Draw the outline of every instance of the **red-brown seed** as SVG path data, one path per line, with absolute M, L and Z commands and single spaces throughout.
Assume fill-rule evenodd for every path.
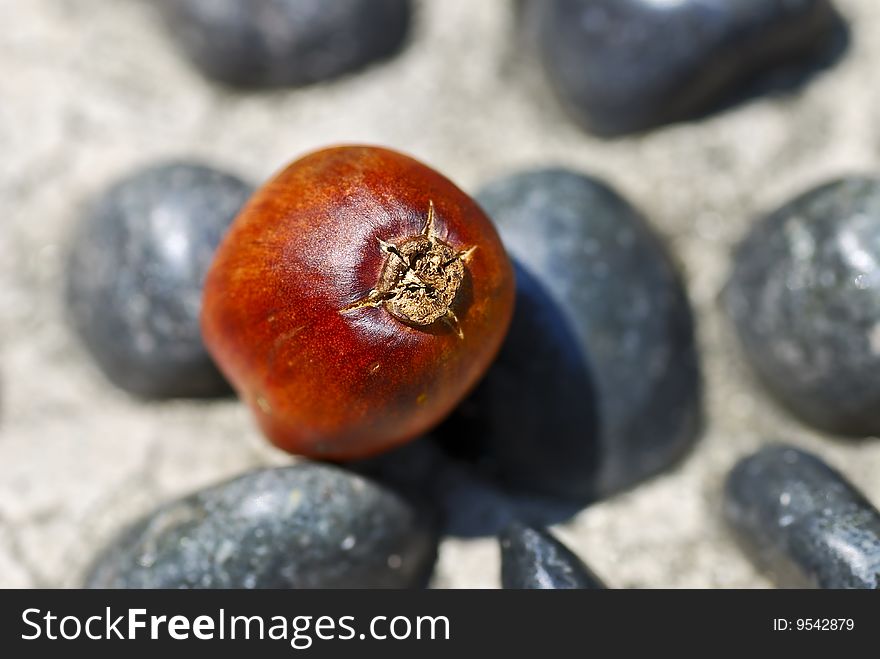
M 312 457 L 341 460 L 370 456 L 414 438 L 440 421 L 483 375 L 499 348 L 511 319 L 514 295 L 514 274 L 494 227 L 475 202 L 443 176 L 409 157 L 378 147 L 354 146 L 320 150 L 293 163 L 258 191 L 241 212 L 220 247 L 206 281 L 202 317 L 203 339 L 223 372 L 253 410 L 266 435 L 281 449 Z

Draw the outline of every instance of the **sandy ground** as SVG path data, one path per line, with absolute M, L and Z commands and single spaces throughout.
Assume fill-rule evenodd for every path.
M 147 2 L 132 0 L 0 0 L 0 249 L 0 587 L 71 586 L 99 544 L 127 520 L 159 502 L 260 464 L 289 461 L 260 438 L 245 409 L 234 402 L 144 404 L 114 389 L 102 378 L 64 324 L 60 300 L 61 256 L 81 202 L 129 169 L 165 157 L 196 156 L 259 181 L 302 152 L 333 142 L 378 142 L 416 155 L 468 189 L 510 171 L 534 165 L 563 164 L 607 179 L 644 211 L 671 242 L 684 268 L 697 312 L 707 388 L 707 428 L 699 445 L 679 467 L 625 494 L 587 509 L 558 531 L 613 587 L 761 587 L 769 585 L 732 545 L 719 517 L 719 486 L 734 460 L 770 439 L 786 439 L 821 453 L 880 503 L 880 442 L 845 442 L 818 435 L 792 420 L 756 387 L 740 361 L 716 300 L 727 273 L 729 252 L 755 214 L 824 179 L 841 173 L 875 171 L 880 163 L 880 87 L 875 66 L 880 59 L 880 4 L 873 0 L 838 0 L 854 29 L 847 57 L 795 95 L 760 99 L 700 122 L 672 127 L 639 137 L 607 142 L 584 135 L 567 120 L 552 100 L 534 92 L 528 65 L 512 36 L 510 4 L 504 0 L 423 2 L 409 46 L 398 58 L 353 77 L 297 91 L 236 96 L 208 84 L 171 49 Z M 494 539 L 445 540 L 434 583 L 439 587 L 496 587 L 498 555 Z

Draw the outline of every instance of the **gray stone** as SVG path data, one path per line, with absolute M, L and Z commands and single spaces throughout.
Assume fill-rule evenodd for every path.
M 749 362 L 774 394 L 801 419 L 818 428 L 835 433 L 860 436 L 880 434 L 880 181 L 866 178 L 847 178 L 813 189 L 756 223 L 736 252 L 733 270 L 725 292 L 726 306 Z
M 66 303 L 73 326 L 103 372 L 116 385 L 132 393 L 146 397 L 201 397 L 226 393 L 230 390 L 203 346 L 199 322 L 203 281 L 222 235 L 252 192 L 252 187 L 233 176 L 197 164 L 167 163 L 138 171 L 112 186 L 91 205 L 74 235 L 66 269 Z
M 254 471 L 163 506 L 121 533 L 96 560 L 85 581 L 90 588 L 396 588 L 421 586 L 425 584 L 436 553 L 436 537 L 411 506 L 389 491 L 361 477 L 328 465 L 302 464 Z
M 399 49 L 407 33 L 411 11 L 410 0 L 216 0 L 162 0 L 160 5 L 169 28 L 180 48 L 206 76 L 228 84 L 244 87 L 269 87 L 307 84 L 338 76 L 390 55 Z
M 744 547 L 760 566 L 774 575 L 780 585 L 798 587 L 880 589 L 880 512 L 842 476 L 815 456 L 792 447 L 780 445 L 766 448 L 740 462 L 729 475 L 725 491 L 725 513 L 728 522 L 737 533 Z
M 507 527 L 499 536 L 499 543 L 501 551 L 501 581 L 503 589 L 604 589 L 605 587 L 596 575 L 573 553 L 547 531 L 515 522 Z
M 629 204 L 601 182 L 566 170 L 548 169 L 513 175 L 486 186 L 476 198 L 494 221 L 517 266 L 517 301 L 511 328 L 499 356 L 474 394 L 438 433 L 445 445 L 508 487 L 581 501 L 602 497 L 632 485 L 672 464 L 698 436 L 701 389 L 690 307 L 678 274 L 656 234 Z
M 828 0 L 678 0 L 674 2 L 653 0 L 532 0 L 525 6 L 526 29 L 532 34 L 550 82 L 576 118 L 590 130 L 607 135 L 637 131 L 685 118 L 710 109 L 745 81 L 820 50 L 831 49 L 841 21 Z

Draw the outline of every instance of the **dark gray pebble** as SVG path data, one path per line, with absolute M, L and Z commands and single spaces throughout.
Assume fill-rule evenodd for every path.
M 880 589 L 880 513 L 842 476 L 815 456 L 789 446 L 773 446 L 764 449 L 740 462 L 732 471 L 727 481 L 725 493 L 725 513 L 728 522 L 737 533 L 743 545 L 761 567 L 771 572 L 782 586 L 800 587 Z
M 604 585 L 578 557 L 548 532 L 515 522 L 508 526 L 498 537 L 501 551 L 501 581 L 503 589 L 605 589 Z
M 360 68 L 374 61 L 391 55 L 400 48 L 408 30 L 411 12 L 410 0 L 161 0 L 161 7 L 170 31 L 183 51 L 206 76 L 231 85 L 243 87 L 267 87 L 300 85 L 325 80 Z
M 476 198 L 498 226 L 502 239 L 517 264 L 517 300 L 512 326 L 498 358 L 477 390 L 436 434 L 448 449 L 513 490 L 533 492 L 586 502 L 623 489 L 667 467 L 690 447 L 699 431 L 701 389 L 690 307 L 679 276 L 658 237 L 632 207 L 603 183 L 569 171 L 550 169 L 510 176 L 485 187 Z
M 726 306 L 749 362 L 774 394 L 801 419 L 821 429 L 845 435 L 864 436 L 880 434 L 880 179 L 848 178 L 811 190 L 757 223 L 736 252 L 732 274 L 725 292 Z
M 212 396 L 228 392 L 228 387 L 203 346 L 199 323 L 203 281 L 221 237 L 251 193 L 253 188 L 234 176 L 197 164 L 169 163 L 140 170 L 114 185 L 92 204 L 74 235 L 66 270 L 66 302 L 72 324 L 101 369 L 113 383 L 132 393 L 149 398 Z
M 85 580 L 88 588 L 398 588 L 424 586 L 436 554 L 436 537 L 411 506 L 378 484 L 334 467 L 317 464 L 302 464 L 289 467 L 257 470 L 162 506 L 126 530 L 98 557 Z
M 548 0 L 531 0 L 524 9 L 526 28 L 536 42 L 548 78 L 573 115 L 589 129 L 604 136 L 632 132 L 683 119 L 705 111 L 734 92 L 738 84 L 803 56 L 831 49 L 839 36 L 841 20 L 828 0 Z

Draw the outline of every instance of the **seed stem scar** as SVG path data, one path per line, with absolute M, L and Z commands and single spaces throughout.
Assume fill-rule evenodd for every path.
M 463 332 L 458 318 L 451 307 L 464 276 L 464 265 L 472 260 L 476 245 L 458 251 L 438 237 L 437 230 L 437 214 L 433 201 L 429 199 L 426 221 L 420 234 L 394 242 L 378 238 L 379 247 L 387 257 L 376 286 L 363 297 L 339 310 L 341 314 L 365 308 L 384 306 L 389 313 L 406 324 L 421 326 L 426 326 L 439 321 L 451 328 L 459 338 L 463 340 Z

